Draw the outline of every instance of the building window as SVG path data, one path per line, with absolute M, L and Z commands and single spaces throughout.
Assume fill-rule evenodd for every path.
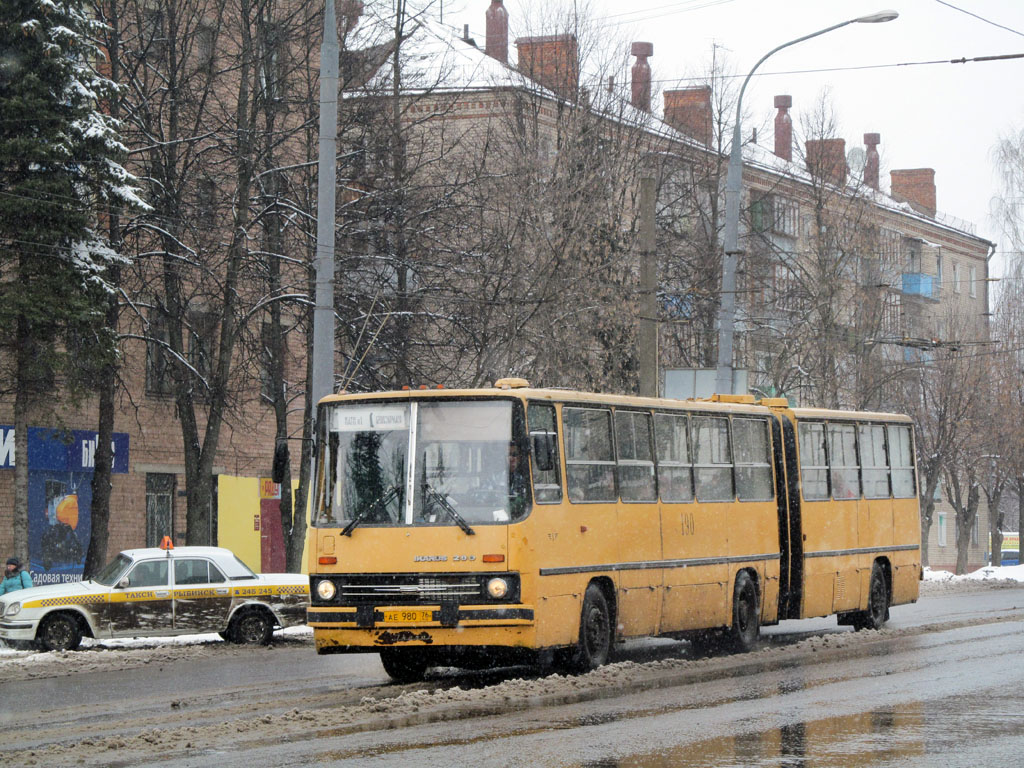
M 955 261 L 952 266 L 953 278 L 953 289 L 954 293 L 961 293 L 961 282 L 960 267 Z
M 168 43 L 165 21 L 163 11 L 156 9 L 145 9 L 139 34 L 138 49 L 145 57 L 162 64 L 167 57 Z
M 945 513 L 939 512 L 937 518 L 937 536 L 938 544 L 941 548 L 947 546 L 947 530 L 946 517 Z
M 147 333 L 146 388 L 147 393 L 153 395 L 168 395 L 173 393 L 173 378 L 171 368 L 171 357 L 168 344 L 169 336 L 165 319 L 162 314 L 154 310 L 150 315 Z
M 902 236 L 898 232 L 887 229 L 882 229 L 879 234 L 879 260 L 882 266 L 892 268 L 901 263 L 901 246 Z
M 977 271 L 975 266 L 969 266 L 969 293 L 970 297 L 975 298 L 977 297 Z
M 979 519 L 976 514 L 972 525 L 971 538 L 971 546 L 977 547 L 979 545 L 980 535 L 979 536 L 980 523 Z
M 173 536 L 173 503 L 175 483 L 175 475 L 167 473 L 146 473 L 146 547 L 157 547 L 164 536 Z
M 212 372 L 214 343 L 217 315 L 209 311 L 191 311 L 189 315 L 189 339 L 188 360 L 193 370 L 193 374 L 203 380 L 203 384 L 200 388 L 200 392 L 208 391 L 210 377 Z
M 773 230 L 777 233 L 792 237 L 797 237 L 799 230 L 799 207 L 796 201 L 776 195 L 773 200 Z
M 203 71 L 209 71 L 212 67 L 214 58 L 215 48 L 216 31 L 213 25 L 203 22 L 198 27 L 196 33 L 196 63 L 198 68 Z
M 199 181 L 197 187 L 197 216 L 198 222 L 203 229 L 213 229 L 216 224 L 216 185 L 211 179 L 205 178 Z
M 883 333 L 889 336 L 898 337 L 902 336 L 901 309 L 901 299 L 899 293 L 887 293 L 883 300 L 883 307 L 882 320 L 881 324 Z

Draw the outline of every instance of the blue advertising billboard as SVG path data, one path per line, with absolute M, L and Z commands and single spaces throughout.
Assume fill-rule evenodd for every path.
M 84 430 L 61 430 L 30 426 L 28 434 L 28 464 L 29 476 L 28 499 L 29 569 L 36 585 L 81 580 L 91 529 L 91 481 L 93 472 L 97 432 Z M 114 453 L 113 472 L 123 474 L 129 471 L 129 435 L 115 432 L 111 441 Z M 11 469 L 15 466 L 14 427 L 0 425 L 0 469 Z

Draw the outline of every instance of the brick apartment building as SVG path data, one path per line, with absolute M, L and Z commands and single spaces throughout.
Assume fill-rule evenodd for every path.
M 508 17 L 501 0 L 490 0 L 483 47 L 467 34 L 425 18 L 403 40 L 415 63 L 403 85 L 401 119 L 430 163 L 419 173 L 441 183 L 473 165 L 485 146 L 506 164 L 526 157 L 539 168 L 594 164 L 600 199 L 613 211 L 614 267 L 623 292 L 607 301 L 621 326 L 637 325 L 638 181 L 652 172 L 658 180 L 659 357 L 662 369 L 692 366 L 708 343 L 684 279 L 669 279 L 677 261 L 693 258 L 701 208 L 714 209 L 724 177 L 723 155 L 716 145 L 710 88 L 669 89 L 660 118 L 653 112 L 649 59 L 653 46 L 635 42 L 630 83 L 601 80 L 585 89 L 574 35 L 548 34 L 516 39 L 517 62 L 509 61 Z M 814 403 L 816 382 L 800 373 L 799 361 L 779 360 L 780 336 L 800 326 L 800 308 L 813 293 L 814 276 L 799 271 L 819 247 L 824 226 L 814 213 L 820 207 L 857 216 L 856 233 L 835 248 L 852 255 L 838 291 L 846 297 L 835 327 L 848 337 L 858 331 L 856 312 L 866 287 L 878 311 L 871 327 L 870 369 L 927 363 L 928 352 L 949 339 L 987 335 L 989 243 L 962 224 L 937 213 L 934 174 L 930 169 L 893 170 L 888 193 L 878 177 L 878 134 L 866 134 L 863 168 L 848 168 L 844 140 L 825 136 L 793 157 L 789 96 L 778 96 L 774 148 L 746 145 L 743 237 L 748 253 L 737 317 L 737 367 L 749 370 L 751 390 Z M 182 440 L 173 399 L 161 382 L 160 351 L 144 339 L 153 329 L 138 327 L 124 343 L 124 389 L 119 401 L 109 550 L 155 543 L 167 532 L 180 539 L 184 526 L 184 476 Z M 376 252 L 386 217 L 373 209 L 375 141 L 381 131 L 350 119 L 353 110 L 378 107 L 392 48 L 378 39 L 360 2 L 342 8 L 343 68 L 362 67 L 343 104 L 340 127 L 343 159 L 340 170 L 339 292 L 376 279 L 390 287 L 392 306 L 401 309 L 411 271 L 390 267 L 383 278 Z M 29 505 L 32 573 L 56 580 L 79 575 L 88 535 L 92 444 L 97 405 L 88 399 L 82 406 L 38 415 L 29 436 Z M 273 569 L 273 499 L 267 484 L 274 444 L 274 416 L 263 394 L 259 355 L 238 360 L 237 397 L 225 422 L 213 471 L 222 482 L 211 540 L 230 543 L 256 568 Z M 439 319 L 415 341 L 430 353 L 408 353 L 426 381 L 479 385 L 506 362 L 485 359 L 499 344 L 484 341 L 480 350 L 441 322 L 449 320 L 428 297 L 418 305 L 423 315 Z M 498 240 L 522 260 L 534 259 L 532 248 L 494 224 L 496 204 L 488 201 L 487 224 L 470 231 L 467 200 L 488 200 L 499 172 L 467 187 L 451 221 L 417 221 L 409 230 L 445 226 L 444 247 L 452 260 L 474 252 L 469 242 Z M 519 368 L 540 371 L 549 385 L 578 385 L 572 366 L 592 364 L 602 349 L 568 338 L 546 362 L 528 350 L 555 315 L 538 313 L 502 349 Z M 363 365 L 354 388 L 399 380 L 406 364 L 394 354 L 366 354 L 342 333 L 338 359 Z M 10 548 L 13 475 L 10 427 L 0 428 L 0 552 Z M 942 501 L 927 545 L 933 566 L 953 565 L 956 552 L 952 535 L 943 541 L 950 508 Z M 286 377 L 296 392 L 305 386 L 304 340 L 298 331 L 291 336 Z M 438 284 L 457 285 L 471 304 L 476 276 L 464 277 L 449 260 L 438 267 Z M 561 140 L 569 123 L 591 132 L 572 158 Z M 567 284 L 567 306 L 586 293 L 588 263 L 579 263 L 579 289 Z M 842 407 L 864 407 L 854 389 L 836 394 Z M 430 278 L 421 251 L 414 254 L 421 286 Z M 0 425 L 10 425 L 11 401 L 0 398 Z M 339 306 L 339 312 L 371 313 L 379 298 L 360 307 Z M 978 540 L 984 542 L 987 520 L 979 513 Z M 885 388 L 876 388 L 873 403 L 885 404 Z M 707 242 L 718 247 L 715 218 Z M 519 200 L 511 194 L 503 203 L 510 210 Z M 590 247 L 579 250 L 580 260 L 593 257 Z M 970 563 L 980 565 L 982 542 Z M 402 325 L 399 342 L 413 335 Z M 615 339 L 633 339 L 629 328 Z M 201 332 L 190 343 L 205 344 Z

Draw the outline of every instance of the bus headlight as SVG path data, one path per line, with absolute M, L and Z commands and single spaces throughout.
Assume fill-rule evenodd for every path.
M 318 596 L 323 600 L 328 601 L 333 599 L 337 591 L 336 587 L 333 581 L 329 579 L 325 579 L 318 582 L 316 589 Z
M 503 598 L 508 594 L 509 588 L 508 582 L 503 578 L 492 578 L 487 583 L 487 591 L 490 597 L 497 599 Z

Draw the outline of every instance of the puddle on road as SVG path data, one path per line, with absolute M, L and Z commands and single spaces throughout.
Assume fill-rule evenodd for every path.
M 578 764 L 572 768 L 695 768 L 707 766 L 718 768 L 885 768 L 942 764 L 962 764 L 966 747 L 985 758 L 985 765 L 1017 765 L 1024 732 L 1024 716 L 1019 695 L 1002 697 L 991 695 L 960 697 L 786 725 L 778 729 L 754 731 L 692 743 L 667 750 L 624 757 L 609 757 Z

